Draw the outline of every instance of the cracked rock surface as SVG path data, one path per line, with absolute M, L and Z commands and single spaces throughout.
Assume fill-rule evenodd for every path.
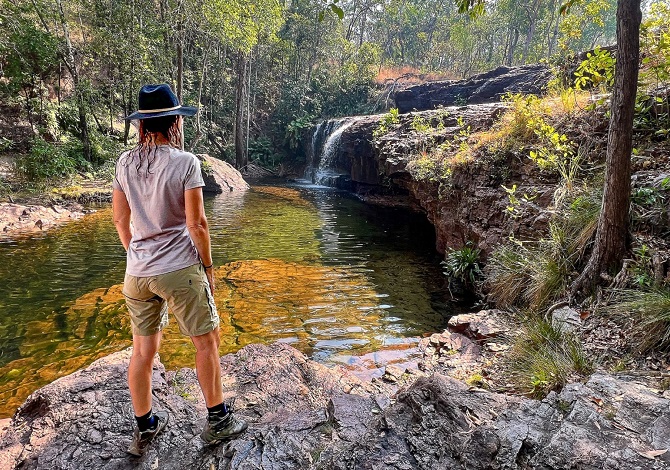
M 552 393 L 542 402 L 475 389 L 439 373 L 420 378 L 394 395 L 382 382 L 362 382 L 341 368 L 328 368 L 310 360 L 287 344 L 268 345 L 251 345 L 221 358 L 226 398 L 235 398 L 235 408 L 250 424 L 248 432 L 231 441 L 209 449 L 198 439 L 206 412 L 193 369 L 167 372 L 157 359 L 154 365 L 153 381 L 154 409 L 167 409 L 171 417 L 168 426 L 139 460 L 125 454 L 134 423 L 126 381 L 129 350 L 106 356 L 85 369 L 58 380 L 32 394 L 0 434 L 0 469 L 259 469 L 603 469 L 670 469 L 670 454 L 661 452 L 670 446 L 670 401 L 652 390 L 625 378 L 596 374 L 585 384 L 569 384 L 560 394 Z

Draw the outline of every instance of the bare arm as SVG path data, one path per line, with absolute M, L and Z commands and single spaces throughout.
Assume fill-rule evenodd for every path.
M 193 241 L 201 261 L 204 266 L 208 266 L 206 273 L 212 292 L 215 289 L 212 264 L 211 244 L 207 220 L 205 215 L 202 188 L 198 187 L 184 191 L 185 201 L 186 223 L 190 236 Z
M 130 224 L 131 210 L 126 198 L 125 193 L 117 189 L 114 189 L 112 197 L 113 213 L 113 218 L 115 226 L 121 242 L 123 245 L 125 250 L 127 251 L 132 236 L 130 228 Z

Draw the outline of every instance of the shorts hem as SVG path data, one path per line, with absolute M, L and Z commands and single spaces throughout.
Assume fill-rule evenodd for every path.
M 200 336 L 209 333 L 221 325 L 220 324 L 219 322 L 218 322 L 210 324 L 208 327 L 203 328 L 192 333 L 190 332 L 181 332 L 186 336 L 190 336 L 188 337 L 196 336 Z

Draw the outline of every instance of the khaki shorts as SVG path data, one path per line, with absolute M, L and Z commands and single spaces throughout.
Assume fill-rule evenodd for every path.
M 183 335 L 198 336 L 214 330 L 219 324 L 219 319 L 209 284 L 201 264 L 197 264 L 169 273 L 147 277 L 136 277 L 126 273 L 123 289 L 131 319 L 133 335 L 148 336 L 155 334 L 162 330 L 168 323 L 168 309 L 174 316 Z

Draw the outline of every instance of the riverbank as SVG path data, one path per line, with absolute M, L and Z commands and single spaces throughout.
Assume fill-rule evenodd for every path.
M 537 468 L 622 468 L 655 469 L 670 468 L 669 400 L 630 377 L 595 374 L 584 383 L 574 383 L 540 401 L 493 393 L 457 381 L 440 372 L 418 376 L 399 389 L 381 380 L 362 382 L 340 367 L 328 368 L 312 361 L 288 345 L 276 343 L 269 346 L 251 345 L 221 358 L 226 399 L 235 399 L 235 410 L 251 424 L 244 435 L 213 448 L 205 448 L 198 435 L 204 422 L 205 409 L 192 368 L 169 373 L 157 359 L 153 371 L 154 406 L 168 411 L 172 417 L 165 432 L 152 444 L 143 458 L 136 459 L 124 454 L 134 426 L 125 374 L 131 351 L 122 351 L 99 360 L 87 368 L 56 381 L 29 396 L 0 437 L 0 467 L 8 469 L 118 469 L 155 466 L 167 469 L 198 468 L 232 469 L 258 467 L 284 469 L 407 468 L 498 469 Z
M 54 180 L 37 184 L 28 184 L 15 179 L 11 174 L 6 175 L 10 186 L 17 189 L 7 193 L 5 199 L 10 202 L 0 202 L 0 233 L 9 236 L 22 236 L 44 231 L 71 220 L 75 220 L 92 211 L 86 208 L 96 204 L 112 203 L 112 190 L 113 166 L 110 171 L 102 171 L 95 175 L 85 175 L 77 174 L 66 180 Z M 205 154 L 199 154 L 198 158 L 202 161 L 202 173 L 205 184 L 203 191 L 210 194 L 244 191 L 250 187 L 239 172 L 229 164 Z
M 60 224 L 81 218 L 90 211 L 79 204 L 74 202 L 70 202 L 63 205 L 52 204 L 48 206 L 36 205 L 27 205 L 8 203 L 0 203 L 0 234 L 7 236 L 28 236 L 35 233 L 43 232 Z

